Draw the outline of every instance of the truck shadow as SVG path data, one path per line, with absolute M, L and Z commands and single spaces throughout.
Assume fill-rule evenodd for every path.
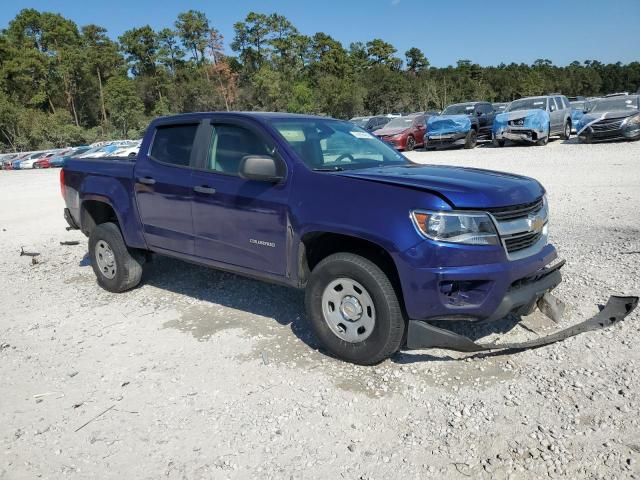
M 289 327 L 294 336 L 313 349 L 324 355 L 331 356 L 317 341 L 306 319 L 303 291 L 251 279 L 233 274 L 191 264 L 166 257 L 157 256 L 145 269 L 142 284 L 151 286 L 211 304 L 225 307 L 274 320 L 280 325 Z M 474 340 L 492 335 L 506 333 L 513 329 L 520 321 L 520 317 L 508 316 L 501 320 L 492 322 L 471 322 L 461 321 L 433 322 L 437 326 L 448 329 Z M 453 361 L 465 358 L 465 356 L 455 358 L 448 355 L 430 355 L 426 353 L 404 350 L 390 358 L 393 363 L 403 364 L 426 361 Z M 251 324 L 244 323 L 238 327 L 251 328 Z
M 156 256 L 152 262 L 146 265 L 141 285 L 148 285 L 215 305 L 221 306 L 274 320 L 280 325 L 289 326 L 292 333 L 304 343 L 314 349 L 318 349 L 319 345 L 306 321 L 304 305 L 304 292 L 293 288 L 267 283 L 166 257 Z

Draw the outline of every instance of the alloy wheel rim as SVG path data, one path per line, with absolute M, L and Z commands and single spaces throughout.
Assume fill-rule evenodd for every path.
M 96 245 L 95 250 L 95 258 L 99 269 L 102 275 L 108 279 L 113 279 L 115 276 L 117 271 L 117 267 L 113 251 L 107 242 L 103 240 L 99 240 Z
M 376 320 L 376 313 L 372 298 L 368 291 L 358 282 L 349 278 L 338 278 L 329 283 L 323 292 L 321 300 L 323 317 L 327 325 L 338 338 L 349 343 L 358 343 L 367 339 L 374 331 Z

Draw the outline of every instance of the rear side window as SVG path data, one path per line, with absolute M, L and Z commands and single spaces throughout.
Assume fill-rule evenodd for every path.
M 175 125 L 161 126 L 157 128 L 155 134 L 150 154 L 151 158 L 160 162 L 166 163 L 179 166 L 189 166 L 192 148 L 198 127 L 198 124 L 188 124 L 184 125 Z
M 563 101 L 561 97 L 555 97 L 556 102 L 558 109 L 564 109 L 565 107 L 563 103 Z

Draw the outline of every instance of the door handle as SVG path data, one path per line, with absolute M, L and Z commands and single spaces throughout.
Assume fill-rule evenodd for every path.
M 147 185 L 154 185 L 156 182 L 156 180 L 150 177 L 143 177 L 137 179 L 138 182 Z
M 216 193 L 216 189 L 206 186 L 194 186 L 193 190 L 198 193 L 212 195 Z

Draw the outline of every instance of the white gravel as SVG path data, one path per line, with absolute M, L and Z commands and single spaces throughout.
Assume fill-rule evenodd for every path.
M 66 232 L 56 171 L 0 171 L 0 478 L 346 478 L 351 479 L 424 478 L 575 478 L 616 479 L 640 477 L 640 360 L 638 311 L 610 330 L 584 334 L 555 345 L 511 355 L 466 355 L 438 350 L 402 353 L 374 368 L 357 367 L 320 354 L 304 320 L 303 293 L 161 258 L 147 267 L 142 287 L 118 296 L 99 289 L 85 257 L 86 241 L 79 232 Z M 578 145 L 557 140 L 544 147 L 515 147 L 411 153 L 413 160 L 511 171 L 536 177 L 548 188 L 552 217 L 551 238 L 567 262 L 558 295 L 569 304 L 561 327 L 590 317 L 610 294 L 640 294 L 640 144 Z M 535 335 L 529 330 L 501 322 L 486 334 L 519 338 Z M 530 329 L 542 333 L 558 326 L 536 314 L 524 320 Z M 20 247 L 41 253 L 35 266 L 29 256 L 19 256 Z M 81 240 L 80 246 L 60 246 L 63 240 Z

